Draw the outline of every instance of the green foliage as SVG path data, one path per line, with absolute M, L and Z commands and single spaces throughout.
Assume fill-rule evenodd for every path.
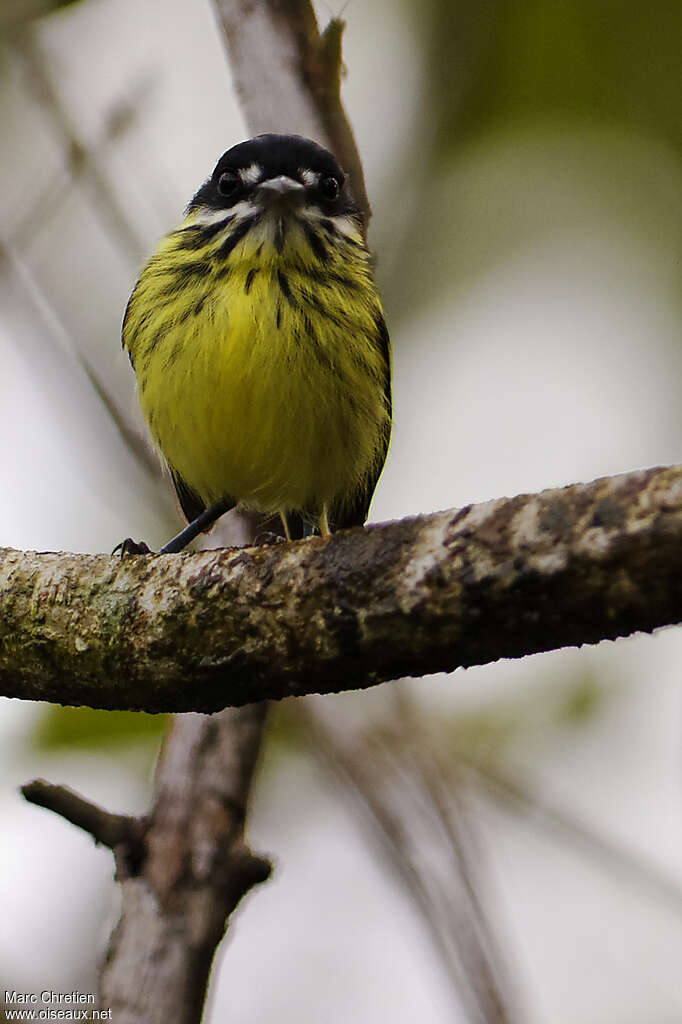
M 579 726 L 590 721 L 598 711 L 604 699 L 604 687 L 597 679 L 590 675 L 576 679 L 572 687 L 568 689 L 564 695 L 564 703 L 559 709 L 560 717 L 566 724 Z
M 100 750 L 111 745 L 124 745 L 145 740 L 157 742 L 165 730 L 169 715 L 150 715 L 140 712 L 120 712 L 96 710 L 83 707 L 61 707 L 51 706 L 46 708 L 34 731 L 34 742 L 38 749 L 45 751 L 53 751 L 67 747 L 74 749 L 88 750 L 94 748 Z
M 70 6 L 80 0 L 0 0 L 0 39 L 5 32 L 9 32 L 26 25 L 38 18 L 49 14 L 61 8 Z
M 439 736 L 439 744 L 444 756 L 451 750 L 466 760 L 482 763 L 497 763 L 507 748 L 545 741 L 553 734 L 564 733 L 566 729 L 579 729 L 590 726 L 605 703 L 623 692 L 623 681 L 615 682 L 588 672 L 537 680 L 529 686 L 481 707 L 438 716 L 430 724 L 431 735 Z
M 425 69 L 432 76 L 431 94 L 436 99 L 438 151 L 443 155 L 462 141 L 463 135 L 484 131 L 502 120 L 577 118 L 608 122 L 666 138 L 678 149 L 682 140 L 682 91 L 679 84 L 679 41 L 682 36 L 682 4 L 656 0 L 643 4 L 629 0 L 503 0 L 472 5 L 453 4 L 448 0 L 434 0 Z

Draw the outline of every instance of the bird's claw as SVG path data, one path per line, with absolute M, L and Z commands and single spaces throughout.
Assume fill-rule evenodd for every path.
M 128 537 L 118 544 L 116 546 L 111 553 L 113 555 L 120 551 L 121 560 L 132 555 L 151 554 L 151 550 L 147 544 L 143 541 L 136 542 L 132 538 Z

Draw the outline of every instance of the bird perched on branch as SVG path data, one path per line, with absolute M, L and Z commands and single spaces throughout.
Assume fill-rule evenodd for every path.
M 127 306 L 122 339 L 136 374 L 140 404 L 152 436 L 167 463 L 188 527 L 160 550 L 177 551 L 237 503 L 266 514 L 280 514 L 287 538 L 363 524 L 385 460 L 391 431 L 391 396 L 389 339 L 358 212 L 344 173 L 333 156 L 314 142 L 295 136 L 265 134 L 235 146 L 221 157 L 212 174 L 191 200 L 183 223 L 163 239 L 141 273 Z M 149 550 L 128 540 L 123 550 Z

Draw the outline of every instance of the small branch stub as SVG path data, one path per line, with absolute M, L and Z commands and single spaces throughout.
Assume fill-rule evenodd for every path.
M 68 787 L 53 784 L 41 779 L 37 779 L 20 787 L 22 794 L 27 801 L 36 805 L 50 810 L 63 817 L 68 821 L 91 834 L 96 843 L 100 843 L 112 849 L 130 837 L 132 818 L 124 815 L 113 814 L 90 802 Z
M 68 787 L 38 779 L 21 786 L 21 793 L 28 802 L 52 811 L 91 835 L 97 844 L 105 845 L 114 853 L 119 881 L 136 875 L 144 858 L 144 836 L 146 823 L 144 819 L 109 812 L 89 801 Z

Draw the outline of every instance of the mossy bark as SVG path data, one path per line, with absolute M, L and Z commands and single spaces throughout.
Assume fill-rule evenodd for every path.
M 113 557 L 0 550 L 0 693 L 6 696 L 113 709 L 211 712 L 260 700 L 365 687 L 401 676 L 415 676 L 652 630 L 682 620 L 682 467 L 648 470 L 484 504 L 288 544 L 162 556 Z

